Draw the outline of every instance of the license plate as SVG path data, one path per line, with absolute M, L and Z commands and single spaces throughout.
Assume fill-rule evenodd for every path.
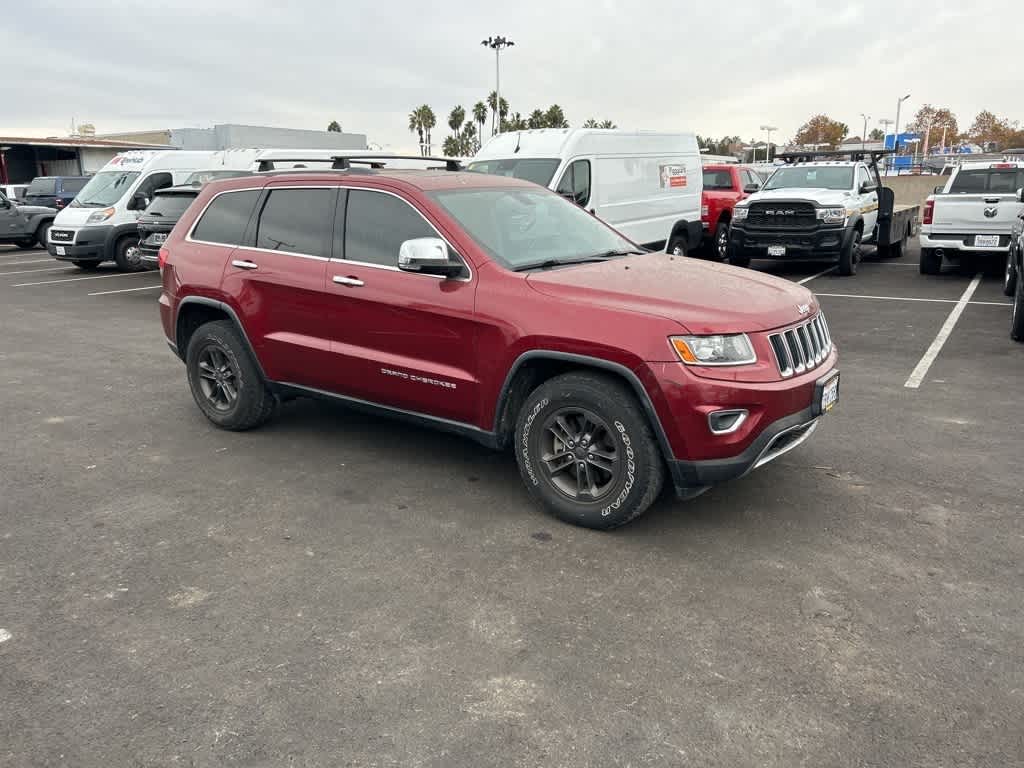
M 66 250 L 64 246 L 56 246 L 55 249 L 57 255 L 66 255 Z
M 999 235 L 992 236 L 988 236 L 976 235 L 974 239 L 974 247 L 999 247 Z
M 768 247 L 767 252 L 768 256 L 776 256 L 774 257 L 783 256 L 786 254 L 786 247 L 779 245 L 772 245 Z
M 838 401 L 839 391 L 839 374 L 837 373 L 825 382 L 821 389 L 820 413 L 827 413 L 835 406 Z
M 166 241 L 166 234 L 160 233 L 155 233 L 150 236 L 145 242 L 155 245 L 159 245 Z

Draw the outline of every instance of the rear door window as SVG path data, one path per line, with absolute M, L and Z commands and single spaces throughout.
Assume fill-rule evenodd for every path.
M 586 205 L 590 198 L 591 181 L 590 164 L 588 160 L 576 160 L 564 172 L 556 191 L 560 194 L 572 200 L 581 206 Z
M 52 195 L 56 194 L 56 178 L 35 178 L 30 184 L 26 193 L 28 195 Z
M 326 188 L 307 189 L 301 188 L 277 188 L 271 190 L 260 214 L 256 235 L 256 248 L 328 258 L 337 190 Z
M 176 194 L 162 194 L 155 197 L 145 212 L 146 216 L 157 218 L 162 222 L 169 223 L 177 221 L 195 199 L 196 195 Z
M 155 191 L 161 189 L 171 186 L 173 182 L 171 174 L 166 172 L 156 172 L 145 178 L 140 184 L 135 193 L 136 197 L 140 195 L 147 198 L 152 198 Z
M 347 260 L 397 268 L 400 247 L 405 240 L 438 236 L 422 215 L 404 200 L 389 194 L 365 190 L 349 190 L 346 213 L 343 257 Z
M 1024 169 L 1012 169 L 973 169 L 960 171 L 952 182 L 949 192 L 954 193 L 966 194 L 990 192 L 997 194 L 1009 194 L 1024 186 Z
M 230 245 L 243 245 L 243 237 L 262 190 L 245 190 L 243 191 L 222 193 L 211 202 L 193 231 L 192 239 L 212 243 Z
M 732 176 L 730 170 L 703 170 L 703 188 L 706 190 L 731 190 L 733 186 Z

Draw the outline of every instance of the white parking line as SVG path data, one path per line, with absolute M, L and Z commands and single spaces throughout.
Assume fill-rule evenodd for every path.
M 38 268 L 34 269 L 0 272 L 0 276 L 23 274 L 30 273 L 40 273 L 61 271 L 65 271 L 70 268 L 67 266 L 60 266 L 62 267 L 42 268 L 43 269 Z
M 52 257 L 51 258 L 43 259 L 19 261 L 5 262 L 0 260 L 0 266 L 4 267 L 13 266 L 17 266 L 40 263 L 51 263 L 55 261 Z
M 879 300 L 917 302 L 940 303 L 946 303 L 957 304 L 961 300 L 930 298 L 866 295 L 828 293 L 816 293 L 815 295 L 821 297 L 832 297 Z M 969 301 L 968 304 L 972 306 L 998 306 L 1013 307 L 1013 302 Z
M 965 290 L 963 294 L 951 311 L 936 337 L 909 377 L 905 384 L 905 388 L 919 388 L 925 376 L 953 330 L 959 318 L 982 280 L 982 274 L 978 273 Z
M 124 277 L 140 275 L 146 275 L 148 271 L 136 272 L 118 273 L 90 276 L 69 278 L 58 280 L 44 281 L 19 284 L 14 284 L 10 287 L 26 287 L 76 281 L 85 280 L 100 279 L 116 277 Z
M 831 272 L 836 269 L 835 265 L 818 273 L 808 277 L 802 279 L 797 281 L 797 284 L 802 285 Z
M 87 296 L 98 296 L 128 292 L 157 289 L 162 287 L 162 284 L 156 284 L 158 285 L 140 287 L 99 292 L 88 293 Z

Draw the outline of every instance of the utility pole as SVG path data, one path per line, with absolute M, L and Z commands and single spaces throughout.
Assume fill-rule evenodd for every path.
M 514 42 L 502 36 L 494 36 L 481 41 L 481 44 L 494 50 L 496 57 L 496 86 L 495 95 L 496 133 L 501 133 L 501 107 L 500 84 L 500 53 L 502 49 L 514 46 Z
M 862 146 L 862 151 L 866 149 L 867 127 L 868 122 L 870 117 L 864 113 L 860 113 L 863 119 Z
M 759 128 L 767 133 L 766 142 L 766 153 L 765 162 L 769 162 L 770 152 L 770 133 L 779 129 L 777 127 L 768 125 L 761 125 Z M 756 161 L 756 149 L 755 151 L 755 163 Z
M 901 107 L 903 102 L 910 98 L 910 94 L 898 99 L 897 110 L 895 125 L 894 142 L 895 155 L 899 155 L 899 139 L 900 117 Z

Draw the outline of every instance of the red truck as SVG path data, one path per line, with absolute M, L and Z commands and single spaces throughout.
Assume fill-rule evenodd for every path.
M 703 185 L 701 216 L 704 238 L 704 246 L 718 261 L 724 261 L 727 255 L 730 225 L 735 204 L 759 190 L 764 180 L 757 172 L 750 168 L 735 164 L 704 164 L 703 169 Z
M 160 252 L 162 288 L 159 304 L 166 341 L 184 362 L 193 399 L 210 422 L 229 430 L 250 429 L 269 419 L 279 402 L 299 395 L 325 398 L 457 433 L 494 449 L 513 448 L 529 495 L 562 520 L 594 528 L 614 528 L 640 515 L 658 496 L 667 477 L 683 499 L 753 470 L 795 447 L 809 436 L 838 399 L 837 352 L 816 299 L 804 287 L 767 275 L 640 248 L 595 217 L 549 190 L 519 179 L 445 170 L 393 171 L 374 155 L 371 168 L 358 168 L 359 158 L 340 159 L 338 170 L 276 172 L 209 183 L 176 225 Z

